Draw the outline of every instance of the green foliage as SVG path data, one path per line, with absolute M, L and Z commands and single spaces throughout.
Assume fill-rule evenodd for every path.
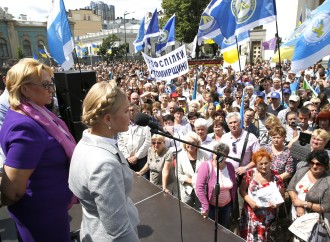
M 16 52 L 18 59 L 23 59 L 25 57 L 24 52 L 21 46 L 18 46 L 17 50 L 16 51 Z
M 210 0 L 162 0 L 162 7 L 164 10 L 165 16 L 160 22 L 162 27 L 170 17 L 175 13 L 176 15 L 176 40 L 183 42 L 188 43 L 192 42 L 198 31 L 198 28 L 202 12 L 204 11 Z
M 115 49 L 115 44 L 120 41 L 120 38 L 116 35 L 112 34 L 107 37 L 103 39 L 102 43 L 99 47 L 99 51 L 96 53 L 99 55 L 104 59 L 107 57 L 109 57 L 108 51 L 111 47 L 113 51 L 114 47 Z

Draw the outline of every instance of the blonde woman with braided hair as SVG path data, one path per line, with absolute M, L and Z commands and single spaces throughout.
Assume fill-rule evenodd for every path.
M 113 80 L 108 83 L 104 82 L 96 83 L 89 91 L 83 103 L 83 108 L 82 121 L 88 128 L 83 134 L 82 138 L 75 148 L 71 162 L 69 178 L 69 186 L 71 190 L 78 198 L 83 208 L 82 224 L 80 235 L 80 239 L 85 242 L 94 241 L 102 242 L 109 241 L 139 241 L 137 233 L 137 226 L 139 222 L 138 211 L 129 196 L 132 189 L 133 176 L 126 160 L 118 148 L 115 138 L 117 133 L 127 131 L 130 119 L 128 110 L 129 104 L 127 97 L 124 91 L 117 86 Z

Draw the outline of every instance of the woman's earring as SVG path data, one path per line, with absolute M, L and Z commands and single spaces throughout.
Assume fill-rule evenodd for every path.
M 111 130 L 111 126 L 112 125 L 108 124 L 108 129 Z

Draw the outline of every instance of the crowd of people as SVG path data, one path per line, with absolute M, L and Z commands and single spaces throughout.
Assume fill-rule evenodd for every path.
M 132 186 L 132 171 L 160 187 L 164 192 L 179 197 L 181 201 L 198 210 L 204 218 L 209 217 L 230 230 L 238 220 L 238 234 L 247 241 L 267 241 L 268 229 L 284 206 L 291 208 L 287 214 L 293 220 L 311 212 L 321 213 L 330 220 L 330 187 L 328 142 L 330 138 L 330 104 L 327 96 L 330 86 L 327 70 L 319 63 L 299 73 L 291 73 L 289 61 L 272 67 L 268 62 L 249 64 L 241 71 L 235 71 L 231 67 L 196 65 L 191 66 L 188 73 L 171 80 L 157 80 L 150 75 L 145 64 L 141 62 L 100 62 L 93 65 L 83 65 L 77 68 L 95 71 L 97 83 L 88 91 L 82 106 L 82 121 L 87 128 L 77 146 L 64 123 L 51 112 L 48 106 L 53 103 L 55 89 L 52 77 L 56 70 L 31 59 L 23 59 L 11 68 L 4 69 L 6 88 L 0 98 L 0 117 L 1 125 L 0 138 L 4 161 L 1 202 L 7 206 L 23 241 L 41 241 L 46 235 L 49 241 L 69 241 L 69 221 L 61 222 L 68 216 L 67 210 L 78 198 L 83 208 L 81 235 L 82 241 L 110 241 L 118 239 L 129 241 L 137 241 L 138 212 L 129 197 Z M 137 125 L 133 122 L 139 113 L 147 114 L 149 119 L 175 137 L 190 143 L 184 143 L 151 133 L 150 128 Z M 54 227 L 43 224 L 46 217 L 49 224 L 54 223 L 60 227 Z M 221 152 L 222 157 L 202 148 Z M 273 195 L 261 195 L 273 190 Z M 8 109 L 2 108 L 6 100 Z M 40 228 L 48 227 L 41 234 Z M 293 236 L 294 241 L 299 241 L 299 237 Z M 215 188 L 218 182 L 220 193 Z

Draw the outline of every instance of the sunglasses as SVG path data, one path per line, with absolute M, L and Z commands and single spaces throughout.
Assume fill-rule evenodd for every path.
M 163 143 L 159 141 L 157 142 L 152 142 L 152 145 L 158 144 L 159 145 Z
M 310 160 L 309 165 L 313 167 L 315 166 L 318 167 L 318 168 L 323 166 L 324 165 L 318 162 L 317 163 L 312 161 L 311 162 Z
M 33 85 L 42 87 L 46 90 L 50 90 L 51 88 L 55 90 L 55 86 L 53 82 L 49 83 L 45 83 L 41 84 L 33 83 L 29 83 L 29 85 Z
M 234 142 L 233 141 L 232 146 L 233 151 L 236 155 L 237 151 L 237 147 L 236 142 Z

